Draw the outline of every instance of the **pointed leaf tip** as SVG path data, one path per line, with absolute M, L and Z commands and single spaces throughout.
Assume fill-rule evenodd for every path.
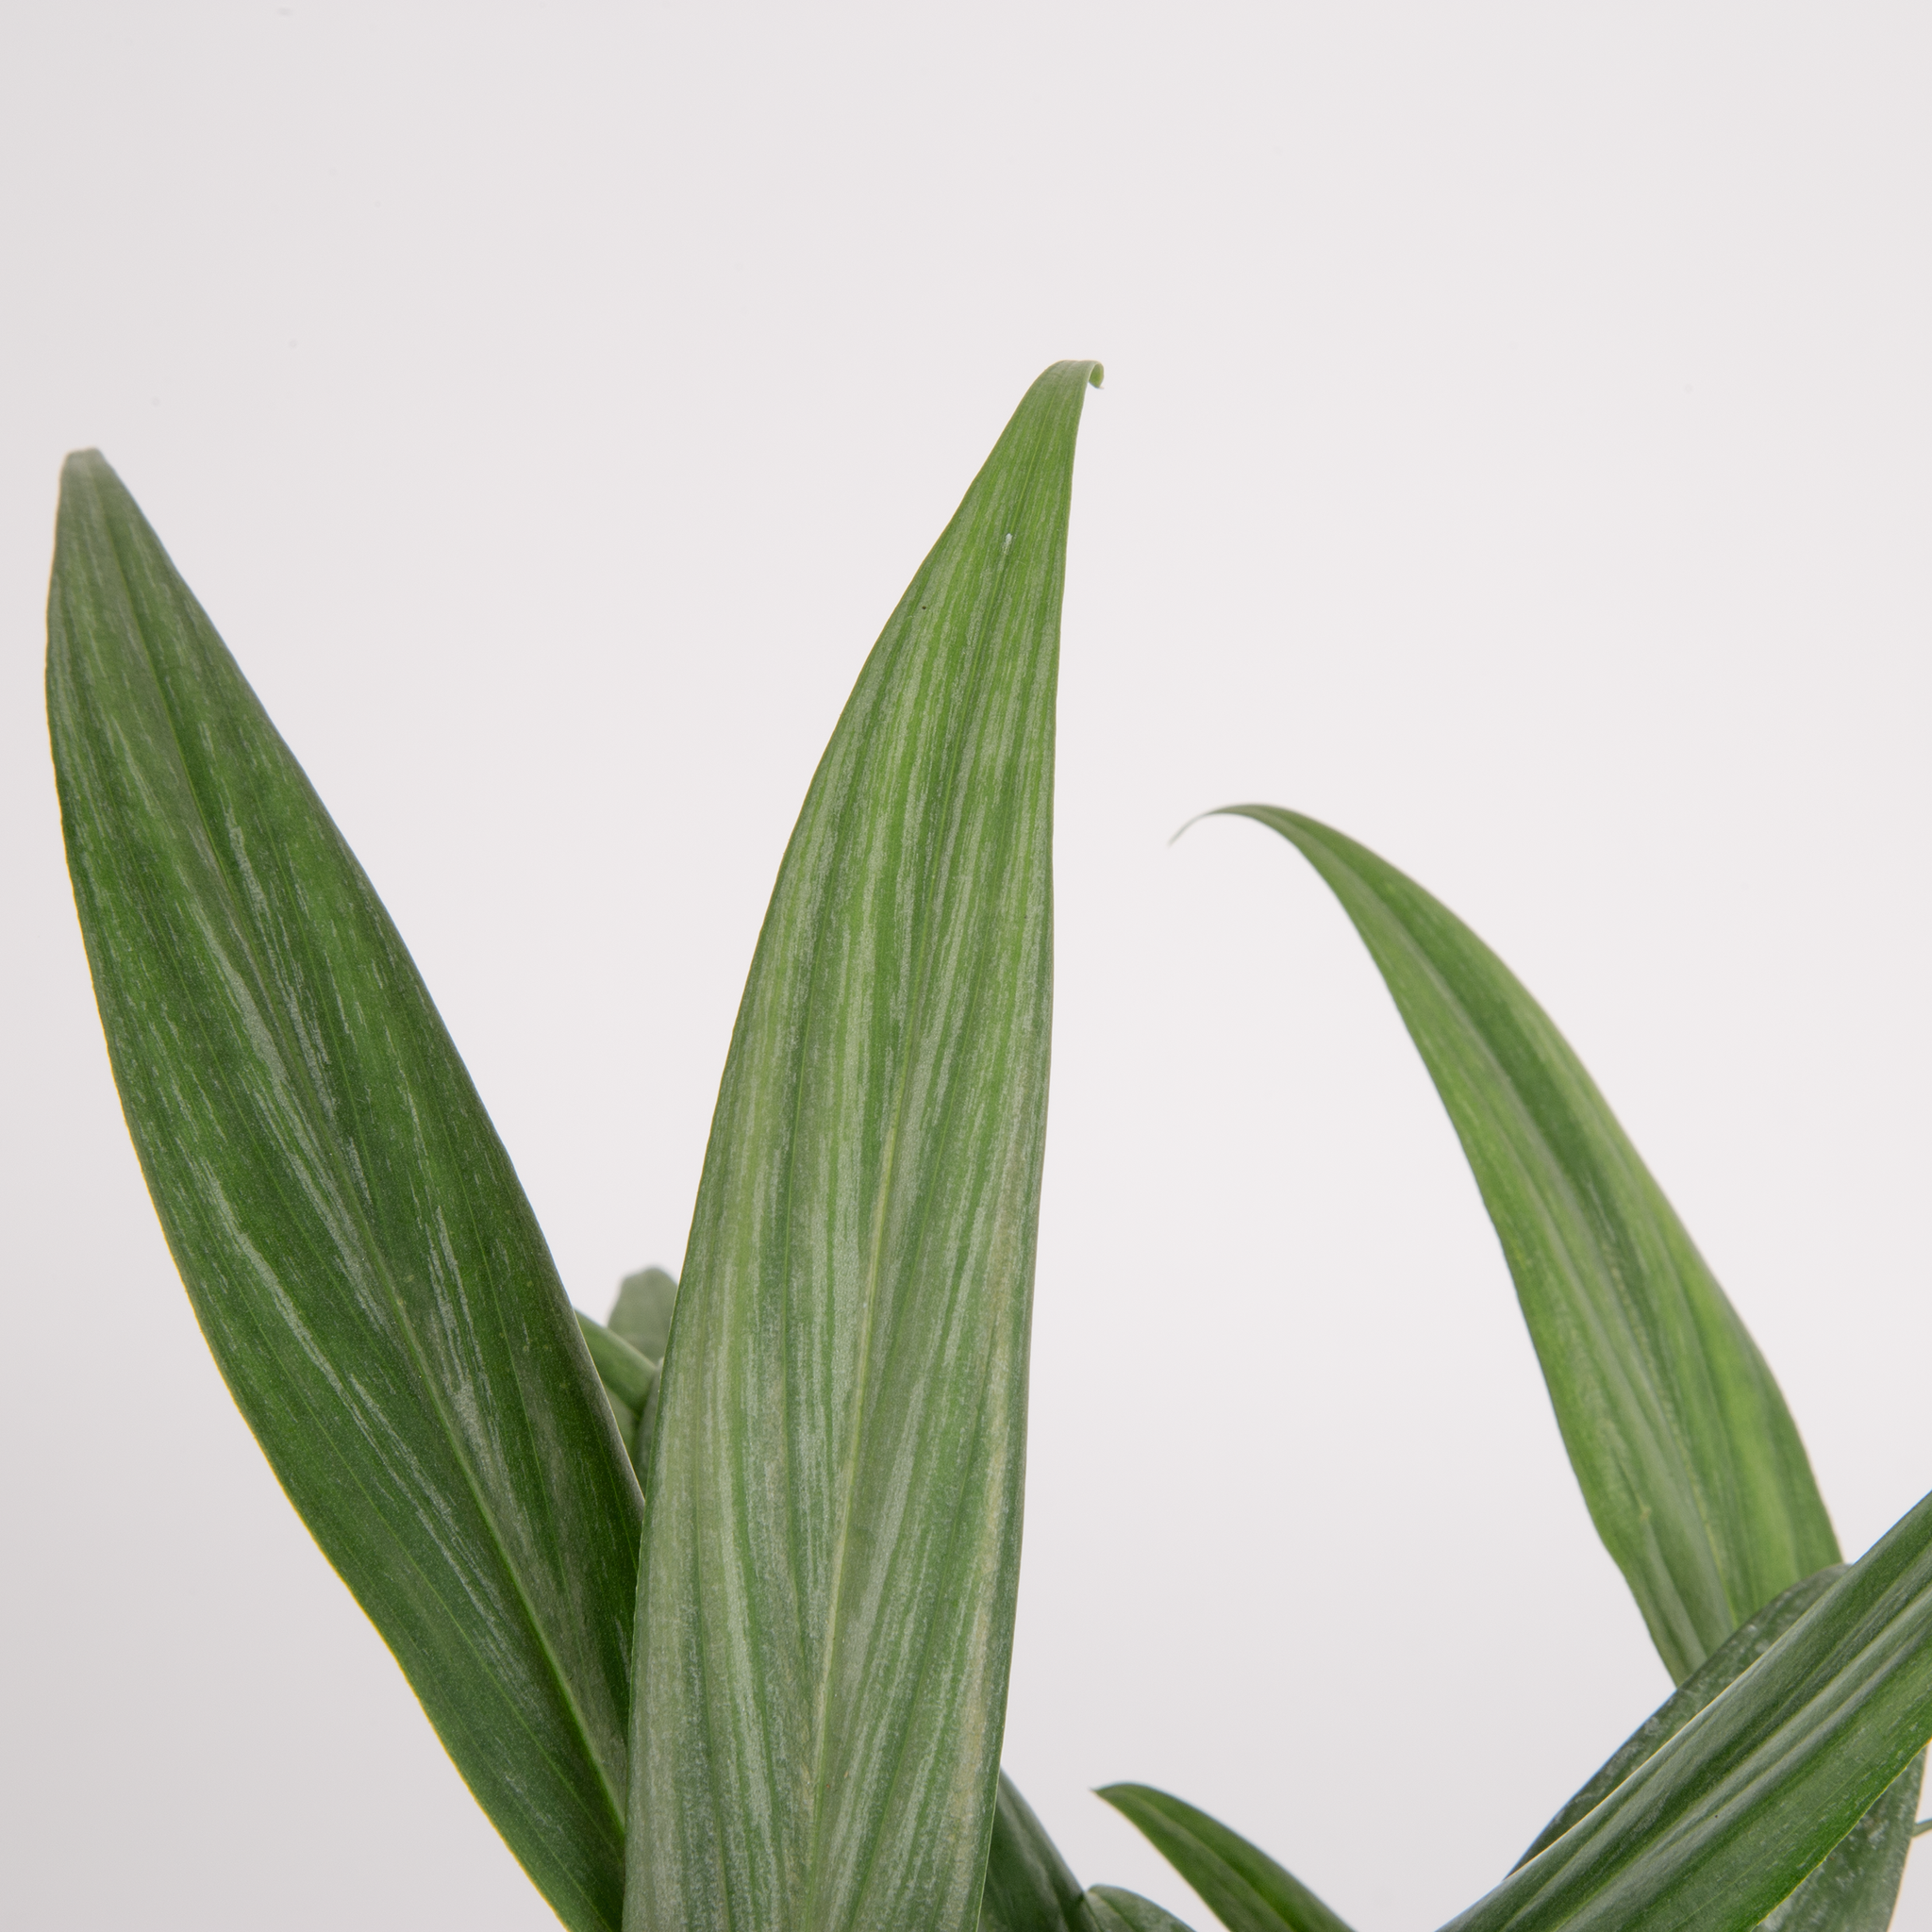
M 168 1242 L 219 1369 L 296 1509 L 388 1642 L 472 1790 L 564 1922 L 581 1932 L 610 1932 L 621 1915 L 630 1628 L 641 1502 L 540 1229 L 452 1041 L 373 888 L 128 491 L 97 450 L 65 459 L 48 609 L 47 692 L 51 742 L 75 898 L 123 1110 Z
M 771 898 L 724 1069 L 658 1400 L 638 1610 L 626 1927 L 637 1932 L 731 1924 L 774 1932 L 861 1932 L 886 1925 L 968 1932 L 977 1919 L 994 1814 L 1019 1553 L 1026 1363 L 1051 1027 L 1051 847 L 1055 694 L 1075 434 L 1093 364 L 1058 362 L 1037 377 L 884 628 L 814 776 Z

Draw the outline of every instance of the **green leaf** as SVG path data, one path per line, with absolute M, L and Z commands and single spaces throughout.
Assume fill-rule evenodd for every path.
M 1519 1869 L 1563 1835 L 1771 1648 L 1843 1573 L 1842 1565 L 1833 1565 L 1795 1584 L 1744 1624 L 1641 1725 L 1547 1824 L 1512 1869 Z
M 1084 1897 L 1096 1932 L 1191 1932 L 1185 1924 L 1158 1905 L 1138 1894 L 1114 1887 L 1091 1888 Z
M 575 1318 L 600 1380 L 608 1395 L 635 1414 L 641 1412 L 658 1381 L 659 1363 L 644 1355 L 613 1329 L 607 1328 L 577 1310 Z
M 652 1266 L 624 1278 L 610 1316 L 609 1330 L 650 1360 L 651 1383 L 625 1435 L 640 1485 L 646 1479 L 660 1383 L 658 1372 L 667 1344 L 677 1291 L 677 1281 L 664 1271 Z
M 1090 1932 L 1082 1911 L 1083 1890 L 1036 1816 L 1011 1780 L 1002 1771 L 978 1920 L 981 1932 Z
M 1910 1765 L 1932 1736 L 1932 1496 L 1928 1496 L 1824 1592 L 1769 1650 L 1568 1831 L 1457 1919 L 1446 1932 L 1749 1932 L 1825 1860 Z
M 129 1129 L 173 1255 L 217 1363 L 291 1500 L 393 1652 L 469 1786 L 558 1914 L 575 1928 L 614 1926 L 621 1909 L 632 1597 L 641 1500 L 555 1269 L 509 1161 L 392 924 L 311 788 L 126 491 L 97 452 L 66 463 L 49 608 L 48 708 L 69 865 L 108 1047 Z
M 577 1310 L 576 1319 L 603 1387 L 621 1441 L 625 1442 L 640 1489 L 645 1480 L 651 1419 L 655 1416 L 657 1391 L 660 1378 L 658 1362 L 641 1354 L 619 1335 Z
M 1186 1802 L 1153 1788 L 1136 1784 L 1119 1784 L 1100 1790 L 1096 1794 L 1117 1808 L 1146 1836 L 1231 1932 L 1349 1932 L 1346 1923 L 1276 1862 L 1228 1827 Z
M 626 1924 L 632 1932 L 731 1924 L 775 1932 L 891 1926 L 962 1932 L 975 1922 L 993 1817 L 1018 1563 L 1028 1326 L 1047 1083 L 1051 972 L 1050 846 L 1058 639 L 1074 436 L 1093 363 L 1057 364 L 1034 384 L 872 652 L 813 780 L 783 862 L 744 992 L 720 1091 L 661 1386 L 639 1594 L 636 1699 Z
M 1832 1853 L 1763 1924 L 1776 1932 L 1882 1932 L 1890 1921 L 1903 1874 L 1908 1830 L 1916 1807 L 1924 1763 L 1915 1758 Z M 1766 1653 L 1845 1572 L 1835 1565 L 1793 1586 L 1739 1629 L 1619 1749 L 1541 1833 L 1518 1863 L 1517 1870 L 1562 1836 Z
M 1681 1683 L 1748 1617 L 1793 1583 L 1840 1557 L 1796 1429 L 1763 1357 L 1581 1064 L 1531 996 L 1480 940 L 1415 883 L 1356 842 L 1310 819 L 1269 806 L 1227 808 L 1274 829 L 1300 850 L 1338 895 L 1383 974 L 1459 1136 L 1506 1254 L 1574 1468 L 1601 1538 L 1624 1574 L 1666 1665 Z
M 1924 1780 L 1924 1754 L 1913 1759 L 1825 1859 L 1762 1924 L 1763 1932 L 1885 1932 L 1892 1922 L 1913 1833 L 1912 1824 Z
M 677 1281 L 663 1269 L 649 1267 L 624 1277 L 607 1326 L 653 1362 L 661 1362 L 665 1352 L 677 1292 Z
M 979 1932 L 1191 1932 L 1189 1927 L 1153 1902 L 1115 1887 L 1098 1887 L 1084 1891 L 1014 1783 L 1002 1772 L 979 1921 Z

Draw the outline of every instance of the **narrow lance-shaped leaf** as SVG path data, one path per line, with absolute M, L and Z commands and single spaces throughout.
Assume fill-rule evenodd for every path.
M 1120 1784 L 1102 1789 L 1096 1794 L 1117 1808 L 1146 1836 L 1231 1932 L 1350 1932 L 1345 1922 L 1269 1856 L 1208 1813 L 1168 1793 L 1144 1785 Z
M 1840 1553 L 1794 1424 L 1762 1356 L 1580 1062 L 1530 995 L 1481 941 L 1419 886 L 1355 841 L 1297 813 L 1254 804 L 1227 808 L 1273 828 L 1301 851 L 1339 896 L 1382 973 L 1461 1140 L 1513 1276 L 1567 1449 L 1599 1534 L 1624 1574 L 1667 1667 L 1680 1683 L 1751 1614 L 1797 1580 L 1838 1560 Z
M 885 628 L 822 760 L 786 854 L 752 966 L 723 1078 L 660 1389 L 639 1599 L 637 1680 L 626 1923 L 632 1932 L 731 1924 L 771 1932 L 881 1927 L 965 1932 L 976 1915 L 995 1800 L 1019 1547 L 1028 1325 L 1048 1070 L 1054 694 L 1072 460 L 1083 394 L 1098 365 L 1057 364 L 1034 385 Z
M 1932 1734 L 1932 1496 L 1928 1496 L 1829 1588 L 1769 1651 L 1564 1834 L 1451 1924 L 1452 1932 L 1749 1932 L 1840 1845 L 1916 1758 Z
M 1763 1923 L 1770 1932 L 1884 1932 L 1893 1914 L 1922 1777 L 1923 1759 L 1914 1759 L 1817 1869 Z M 1518 1862 L 1518 1869 L 1565 1834 L 1766 1653 L 1844 1573 L 1835 1565 L 1793 1586 L 1746 1623 L 1647 1719 L 1547 1825 Z
M 641 1501 L 547 1250 L 503 1148 L 391 923 L 308 783 L 118 478 L 95 452 L 67 461 L 49 609 L 48 708 L 70 871 L 107 1041 L 126 1120 L 170 1247 L 217 1364 L 295 1507 L 388 1642 L 473 1791 L 560 1916 L 575 1928 L 612 1927 L 621 1910 L 631 1612 Z

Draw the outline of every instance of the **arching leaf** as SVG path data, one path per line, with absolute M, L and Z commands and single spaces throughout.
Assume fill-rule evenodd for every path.
M 1211 1815 L 1168 1793 L 1144 1785 L 1120 1784 L 1101 1789 L 1097 1794 L 1127 1817 L 1160 1852 L 1231 1932 L 1350 1932 L 1346 1923 L 1274 1860 Z
M 1515 976 L 1472 931 L 1419 886 L 1354 841 L 1295 812 L 1253 804 L 1227 808 L 1270 827 L 1299 849 L 1338 895 L 1382 973 L 1462 1142 L 1513 1275 L 1567 1450 L 1600 1536 L 1624 1573 L 1666 1665 L 1680 1684 L 1747 1618 L 1797 1580 L 1839 1560 L 1840 1553 L 1795 1426 L 1765 1360 L 1581 1063 Z

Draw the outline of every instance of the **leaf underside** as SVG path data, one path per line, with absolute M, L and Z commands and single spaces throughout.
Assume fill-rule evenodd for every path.
M 1226 809 L 1268 826 L 1298 848 L 1337 894 L 1381 972 L 1458 1135 L 1499 1237 L 1543 1372 L 1565 1445 L 1600 1536 L 1624 1574 L 1667 1667 L 1680 1684 L 1750 1616 L 1792 1584 L 1840 1558 L 1796 1428 L 1763 1357 L 1580 1062 L 1520 982 L 1470 929 L 1414 882 L 1352 840 L 1295 812 L 1249 804 Z
M 69 865 L 107 1043 L 128 1126 L 175 1260 L 219 1368 L 297 1511 L 384 1637 L 471 1789 L 555 1908 L 574 1928 L 615 1927 L 621 1910 L 631 1624 L 641 1499 L 549 1255 L 512 1168 L 393 925 L 310 786 L 125 490 L 97 452 L 67 460 L 48 616 L 47 705 Z
M 963 1932 L 975 1919 L 994 1807 L 1018 1557 L 1028 1322 L 1046 1093 L 1051 972 L 1050 851 L 1055 680 L 1073 449 L 1084 392 L 1098 365 L 1063 362 L 1035 383 L 885 628 L 822 759 L 784 859 L 748 980 L 724 1074 L 658 1395 L 639 1601 L 626 1927 L 641 1932 L 730 1924 L 774 1932 L 882 1927 Z

